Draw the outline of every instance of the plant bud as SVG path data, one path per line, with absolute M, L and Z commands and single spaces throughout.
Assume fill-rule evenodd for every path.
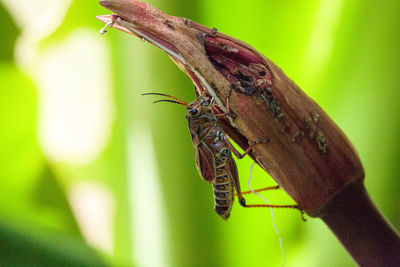
M 364 172 L 358 156 L 349 140 L 328 115 L 273 63 L 248 44 L 186 19 L 167 15 L 145 3 L 133 0 L 102 0 L 100 4 L 116 13 L 112 16 L 99 16 L 98 19 L 116 28 L 144 39 L 155 45 L 167 53 L 182 70 L 188 74 L 197 87 L 197 96 L 205 92 L 215 99 L 215 112 L 226 112 L 226 98 L 229 97 L 231 119 L 219 121 L 225 132 L 244 149 L 252 141 L 269 138 L 271 143 L 255 146 L 251 155 L 254 160 L 273 177 L 280 186 L 311 216 L 322 216 L 325 207 L 335 195 L 347 186 L 364 179 Z

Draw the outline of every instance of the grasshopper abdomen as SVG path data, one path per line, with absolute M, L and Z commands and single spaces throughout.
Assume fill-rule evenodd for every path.
M 231 178 L 225 167 L 225 162 L 223 162 L 223 166 L 217 168 L 217 176 L 213 184 L 214 198 L 214 210 L 226 221 L 230 216 L 230 212 L 232 208 L 234 201 L 235 196 L 234 193 L 234 186 Z M 227 158 L 226 160 L 230 157 Z

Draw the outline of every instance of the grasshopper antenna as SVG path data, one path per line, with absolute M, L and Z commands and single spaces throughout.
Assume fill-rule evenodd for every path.
M 158 100 L 152 103 L 167 102 L 179 104 L 184 106 L 188 106 L 188 103 L 170 95 L 159 93 L 145 93 L 141 95 L 143 96 L 148 95 L 153 95 L 164 96 L 173 99 L 173 100 L 166 99 L 162 100 Z

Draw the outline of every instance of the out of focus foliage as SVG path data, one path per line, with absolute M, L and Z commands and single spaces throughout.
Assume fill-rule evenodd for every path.
M 278 239 L 272 225 L 269 210 L 244 209 L 235 204 L 231 217 L 226 223 L 214 213 L 211 188 L 199 178 L 194 163 L 192 147 L 184 116 L 185 110 L 178 106 L 165 104 L 152 105 L 152 99 L 139 96 L 146 91 L 168 93 L 187 101 L 194 100 L 193 84 L 159 49 L 116 30 L 111 30 L 103 37 L 97 33 L 103 25 L 94 16 L 109 13 L 95 1 L 73 0 L 56 1 L 42 0 L 32 4 L 22 1 L 3 0 L 0 8 L 0 147 L 0 266 L 281 266 L 282 260 Z M 328 112 L 353 142 L 365 167 L 367 188 L 375 202 L 396 228 L 400 229 L 400 183 L 398 178 L 400 169 L 400 82 L 400 1 L 344 0 L 283 1 L 261 0 L 200 1 L 164 0 L 147 2 L 168 13 L 189 18 L 250 43 L 277 64 Z M 281 232 L 288 266 L 355 266 L 350 257 L 322 222 L 317 219 L 303 223 L 296 212 L 276 210 L 276 222 Z M 274 181 L 260 169 L 254 169 L 254 188 L 273 185 Z M 271 203 L 292 203 L 291 199 L 281 191 L 265 194 Z M 249 176 L 250 159 L 242 159 L 238 164 L 243 188 Z M 256 196 L 248 196 L 248 202 L 261 202 Z

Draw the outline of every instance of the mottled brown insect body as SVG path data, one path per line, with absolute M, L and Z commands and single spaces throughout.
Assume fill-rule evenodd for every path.
M 206 181 L 213 184 L 214 196 L 215 204 L 214 209 L 225 221 L 229 218 L 234 200 L 234 179 L 238 181 L 238 174 L 236 165 L 231 152 L 227 144 L 227 140 L 224 132 L 219 125 L 216 115 L 211 112 L 210 101 L 209 97 L 200 97 L 199 99 L 189 104 L 187 108 L 188 112 L 186 116 L 188 122 L 194 148 L 196 164 L 200 176 Z

